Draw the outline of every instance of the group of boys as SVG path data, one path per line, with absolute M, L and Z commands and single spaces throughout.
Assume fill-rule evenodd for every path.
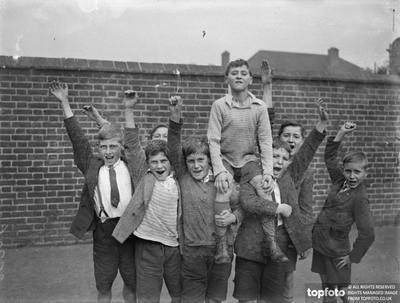
M 98 123 L 99 153 L 94 153 L 70 108 L 68 100 L 68 87 L 55 81 L 50 85 L 50 92 L 60 100 L 65 116 L 65 125 L 73 146 L 75 163 L 85 177 L 80 206 L 71 227 L 71 232 L 80 239 L 88 230 L 93 230 L 93 255 L 98 302 L 110 302 L 112 285 L 119 269 L 124 282 L 123 297 L 126 302 L 159 302 L 162 285 L 164 281 L 173 302 L 220 302 L 226 299 L 227 285 L 231 270 L 234 248 L 236 256 L 234 297 L 241 302 L 293 302 L 293 278 L 297 257 L 306 258 L 312 246 L 314 250 L 312 270 L 320 274 L 323 288 L 346 287 L 350 282 L 350 264 L 359 262 L 373 241 L 374 233 L 364 182 L 366 175 L 367 160 L 363 152 L 352 153 L 343 159 L 344 171 L 339 171 L 337 164 L 337 151 L 344 136 L 355 129 L 355 124 L 347 122 L 340 130 L 335 138 L 328 140 L 325 155 L 328 170 L 334 185 L 311 233 L 312 221 L 312 174 L 307 168 L 325 135 L 328 118 L 322 99 L 317 102 L 319 122 L 306 139 L 301 124 L 291 123 L 282 125 L 277 139 L 272 139 L 271 124 L 273 117 L 271 93 L 271 74 L 268 64 L 262 64 L 262 79 L 265 102 L 256 98 L 247 90 L 253 79 L 247 62 L 240 59 L 229 63 L 225 74 L 230 93 L 213 103 L 211 110 L 207 138 L 189 138 L 181 143 L 182 114 L 182 98 L 173 95 L 169 100 L 171 114 L 168 127 L 159 126 L 151 134 L 155 134 L 143 150 L 140 144 L 139 131 L 134 122 L 134 108 L 139 98 L 135 92 L 127 91 L 124 98 L 125 110 L 125 130 L 123 136 L 119 127 L 103 119 L 94 107 L 85 107 L 86 113 Z M 351 250 L 348 236 L 350 228 L 355 221 L 360 234 Z M 327 298 L 325 302 L 335 302 L 336 298 Z

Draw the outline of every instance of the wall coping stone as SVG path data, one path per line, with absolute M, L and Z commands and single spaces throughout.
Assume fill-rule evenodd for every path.
M 11 56 L 0 56 L 0 69 L 25 69 L 48 70 L 81 71 L 107 72 L 120 73 L 139 73 L 176 75 L 176 71 L 179 70 L 180 75 L 219 76 L 224 76 L 224 70 L 223 66 L 211 65 L 181 64 L 159 63 L 135 62 L 84 59 L 72 58 L 20 57 L 16 59 Z M 365 74 L 358 77 L 353 75 L 339 74 L 331 75 L 328 71 L 325 73 L 317 73 L 313 72 L 307 73 L 290 73 L 280 72 L 273 75 L 275 79 L 295 80 L 316 81 L 331 81 L 346 82 L 369 83 L 396 85 L 400 85 L 400 76 L 396 75 L 381 75 L 371 74 L 366 76 Z M 254 73 L 254 77 L 260 77 L 259 70 Z

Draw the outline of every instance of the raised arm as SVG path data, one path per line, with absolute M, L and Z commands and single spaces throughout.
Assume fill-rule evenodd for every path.
M 124 97 L 123 101 L 125 109 L 124 111 L 125 119 L 125 154 L 133 181 L 135 185 L 139 184 L 140 180 L 147 171 L 147 165 L 144 151 L 140 143 L 139 130 L 136 126 L 134 118 L 134 108 L 138 100 L 138 96 L 136 92 L 131 90 L 124 91 Z
M 83 111 L 88 117 L 88 118 L 96 122 L 98 128 L 100 129 L 103 125 L 108 124 L 110 124 L 111 123 L 104 118 L 103 118 L 96 108 L 92 105 L 86 105 L 83 107 Z
M 186 164 L 185 166 L 183 155 L 182 153 L 181 134 L 182 123 L 181 114 L 183 101 L 180 96 L 173 96 L 169 99 L 170 117 L 168 129 L 168 146 L 170 154 L 170 160 L 178 179 L 180 178 L 185 171 Z
M 268 110 L 274 108 L 274 104 L 272 98 L 272 70 L 267 60 L 263 60 L 261 66 L 261 81 L 263 94 L 262 96 L 262 100 L 266 103 Z
M 338 150 L 340 146 L 341 142 L 347 134 L 352 132 L 356 128 L 356 124 L 349 122 L 345 122 L 341 127 L 335 137 L 329 137 L 326 146 L 324 156 L 325 163 L 330 177 L 332 182 L 335 183 L 342 181 L 344 178 L 342 171 L 339 166 L 338 159 Z
M 327 127 L 328 119 L 328 115 L 324 106 L 323 100 L 319 99 L 316 103 L 318 109 L 319 119 L 315 127 L 306 138 L 304 142 L 301 146 L 298 152 L 294 155 L 291 163 L 288 168 L 289 171 L 296 185 L 301 181 L 319 146 L 322 142 L 325 137 L 325 128 Z
M 64 114 L 65 118 L 64 123 L 68 134 L 70 139 L 73 146 L 74 156 L 75 163 L 80 171 L 85 174 L 89 166 L 90 159 L 92 156 L 92 149 L 90 144 L 79 124 L 70 107 L 68 96 L 68 87 L 66 83 L 62 83 L 54 81 L 50 85 L 49 92 L 59 100 L 61 104 Z

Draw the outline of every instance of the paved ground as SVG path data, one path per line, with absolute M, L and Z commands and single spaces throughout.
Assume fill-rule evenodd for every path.
M 0 282 L 0 302 L 9 303 L 19 302 L 23 303 L 72 302 L 96 302 L 96 291 L 94 283 L 91 244 L 56 247 L 33 247 L 5 250 L 4 257 L 0 255 L 0 261 L 4 261 L 4 268 L 0 269 L 0 273 L 4 273 L 4 280 Z M 353 266 L 353 281 L 357 283 L 378 283 L 399 282 L 399 254 L 400 250 L 399 243 L 400 227 L 381 227 L 376 229 L 377 236 L 374 244 L 363 260 L 361 264 Z M 295 277 L 295 285 L 296 302 L 304 302 L 305 283 L 319 283 L 318 276 L 310 272 L 311 257 L 306 260 L 299 262 Z M 113 288 L 114 298 L 113 302 L 122 302 L 121 290 L 123 285 L 119 276 Z M 230 285 L 227 302 L 235 302 L 231 295 L 233 288 L 233 273 L 230 279 Z M 162 302 L 169 302 L 169 297 L 163 288 Z

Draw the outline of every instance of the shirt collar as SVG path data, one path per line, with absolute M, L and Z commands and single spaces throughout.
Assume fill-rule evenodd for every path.
M 255 97 L 252 93 L 248 91 L 247 94 L 247 98 L 250 98 L 250 104 L 255 104 L 262 105 L 263 103 L 263 102 Z M 232 107 L 237 104 L 233 99 L 233 96 L 230 94 L 226 94 L 225 98 L 225 102 L 231 107 Z
M 116 162 L 112 165 L 114 169 L 119 165 L 120 165 L 121 161 L 121 159 L 118 159 L 117 162 Z M 109 169 L 109 166 L 103 165 L 108 169 Z
M 211 168 L 209 168 L 208 173 L 203 179 L 203 180 L 200 181 L 204 183 L 210 182 L 214 182 L 214 177 L 213 172 Z
M 341 190 L 340 188 L 340 192 L 344 192 L 351 189 L 351 188 L 348 184 L 347 179 L 343 184 Z

